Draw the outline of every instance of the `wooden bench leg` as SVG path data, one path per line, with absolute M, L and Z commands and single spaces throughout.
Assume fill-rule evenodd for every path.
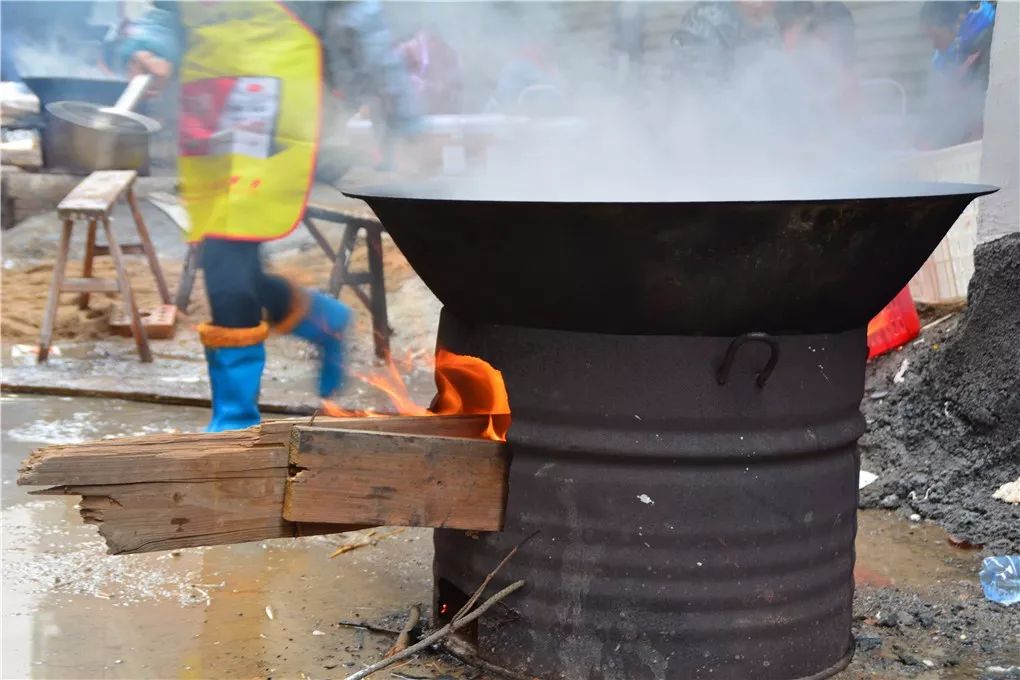
M 334 260 L 334 264 L 331 270 L 328 290 L 333 297 L 338 297 L 342 288 L 346 283 L 351 255 L 361 226 L 354 223 L 347 223 L 344 228 L 344 232 L 339 249 Z
M 131 287 L 124 264 L 122 251 L 111 226 L 108 218 L 104 218 L 103 223 L 111 257 L 114 263 L 121 295 L 130 321 L 131 329 L 142 362 L 148 363 L 153 360 L 146 332 L 133 296 Z
M 331 245 L 326 238 L 314 223 L 307 217 L 307 216 L 303 216 L 302 221 L 320 247 L 325 253 L 331 262 L 335 262 L 337 258 L 337 254 L 333 250 Z
M 387 358 L 390 354 L 390 338 L 391 330 L 388 323 L 388 313 L 386 299 L 381 229 L 367 226 L 366 233 L 370 281 L 371 308 L 376 355 L 381 358 Z
M 171 296 L 161 268 L 157 254 L 150 238 L 149 233 L 133 192 L 133 188 L 128 188 L 126 196 L 141 242 L 142 247 L 148 261 L 150 269 L 155 279 L 163 304 L 171 304 Z
M 52 338 L 53 330 L 56 318 L 60 292 L 64 281 L 73 224 L 72 219 L 65 219 L 63 223 L 62 232 L 53 272 L 53 276 L 49 292 L 41 330 L 37 358 L 37 363 L 43 363 L 47 361 Z
M 175 305 L 181 312 L 186 314 L 200 262 L 201 250 L 201 244 L 197 243 L 189 244 L 188 250 L 182 271 L 176 294 Z
M 91 219 L 88 224 L 88 229 L 85 246 L 82 268 L 82 278 L 89 278 L 92 276 L 93 264 L 95 253 L 95 242 L 97 230 L 97 223 L 95 219 Z M 84 292 L 79 295 L 79 300 L 78 305 L 80 310 L 84 310 L 88 309 L 90 295 L 88 292 Z

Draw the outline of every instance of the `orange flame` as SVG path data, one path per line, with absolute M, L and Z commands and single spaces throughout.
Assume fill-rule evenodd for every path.
M 427 409 L 414 402 L 402 377 L 392 359 L 387 358 L 385 369 L 385 373 L 372 375 L 366 374 L 358 374 L 357 377 L 363 381 L 375 387 L 387 395 L 393 404 L 397 412 L 402 415 L 413 415 L 418 416 L 431 415 Z
M 435 376 L 437 391 L 430 410 L 438 414 L 465 414 L 490 415 L 489 423 L 482 436 L 491 440 L 505 441 L 510 422 L 510 406 L 502 373 L 480 358 L 456 354 L 441 348 L 436 353 Z
M 489 415 L 489 422 L 480 437 L 505 442 L 510 423 L 510 410 L 508 397 L 502 374 L 487 362 L 477 357 L 456 354 L 440 348 L 436 351 L 434 369 L 437 393 L 428 410 L 413 400 L 396 364 L 391 358 L 387 360 L 384 372 L 375 374 L 355 374 L 358 378 L 387 394 L 398 414 L 419 416 L 442 415 Z M 345 409 L 328 400 L 323 400 L 322 409 L 324 414 L 336 417 L 369 417 L 386 415 L 371 411 Z
M 320 410 L 325 416 L 346 418 L 349 417 L 377 417 L 385 415 L 368 410 L 358 409 L 347 409 L 340 406 L 334 402 L 328 399 L 322 399 Z

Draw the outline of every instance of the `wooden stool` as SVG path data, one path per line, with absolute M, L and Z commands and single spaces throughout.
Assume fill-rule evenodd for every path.
M 336 298 L 346 284 L 372 314 L 373 333 L 376 355 L 381 358 L 389 358 L 391 329 L 388 322 L 382 242 L 383 226 L 376 220 L 351 215 L 338 208 L 316 203 L 308 203 L 302 221 L 320 246 L 333 263 L 329 277 L 328 292 Z M 311 220 L 318 219 L 345 224 L 344 231 L 338 251 L 334 251 L 328 241 Z M 350 260 L 360 231 L 365 233 L 367 251 L 368 271 L 350 272 Z M 368 293 L 363 288 L 367 284 Z
M 63 221 L 62 232 L 41 331 L 37 360 L 41 363 L 47 360 L 55 322 L 60 292 L 79 292 L 79 309 L 87 309 L 90 293 L 106 293 L 115 292 L 121 295 L 141 361 L 151 363 L 152 357 L 145 328 L 134 298 L 123 259 L 123 254 L 145 254 L 164 304 L 171 304 L 170 293 L 162 273 L 159 262 L 133 192 L 133 183 L 137 176 L 135 171 L 98 171 L 92 173 L 65 197 L 58 205 L 58 215 Z M 120 245 L 110 224 L 110 213 L 122 194 L 126 196 L 141 243 Z M 65 273 L 73 227 L 76 220 L 87 220 L 88 228 L 81 278 L 66 278 Z M 92 277 L 93 258 L 103 255 L 112 256 L 117 279 L 113 281 Z M 106 234 L 107 245 L 96 245 L 96 231 L 100 222 Z
M 332 297 L 337 297 L 346 284 L 371 313 L 373 321 L 373 335 L 376 355 L 381 358 L 389 357 L 392 330 L 388 323 L 388 314 L 385 293 L 385 279 L 382 246 L 382 225 L 376 220 L 351 215 L 340 209 L 320 204 L 308 203 L 302 220 L 319 246 L 333 263 L 327 288 Z M 188 250 L 176 296 L 176 307 L 186 314 L 199 265 L 201 248 L 199 244 L 192 244 Z M 368 252 L 368 271 L 350 272 L 350 261 L 359 233 L 363 229 L 365 233 Z M 327 239 L 311 220 L 320 219 L 346 225 L 341 241 L 339 251 L 335 251 Z M 364 289 L 365 284 L 370 290 L 366 293 Z

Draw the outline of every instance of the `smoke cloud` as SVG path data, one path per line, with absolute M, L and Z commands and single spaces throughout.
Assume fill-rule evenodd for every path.
M 734 51 L 732 66 L 707 77 L 693 64 L 685 64 L 681 49 L 662 63 L 644 63 L 623 70 L 609 30 L 590 32 L 601 40 L 577 34 L 578 3 L 452 3 L 424 20 L 399 4 L 387 9 L 408 27 L 423 25 L 439 33 L 462 52 L 467 103 L 475 110 L 495 110 L 515 116 L 523 112 L 511 105 L 492 106 L 501 70 L 523 55 L 537 55 L 557 96 L 550 109 L 505 133 L 484 166 L 444 183 L 445 190 L 461 197 L 524 200 L 756 200 L 851 196 L 889 190 L 890 182 L 909 179 L 903 149 L 891 148 L 886 137 L 876 135 L 854 94 L 845 36 L 815 34 L 790 51 L 777 42 L 745 45 Z M 668 3 L 674 15 L 681 16 L 693 3 Z M 639 3 L 662 16 L 664 3 Z
M 0 4 L 3 26 L 3 75 L 4 79 L 38 77 L 68 77 L 108 79 L 113 76 L 99 68 L 101 40 L 109 25 L 117 20 L 117 4 L 109 0 L 92 3 L 45 0 L 5 0 Z

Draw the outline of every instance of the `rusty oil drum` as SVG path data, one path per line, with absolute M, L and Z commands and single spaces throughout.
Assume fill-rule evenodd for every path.
M 855 445 L 865 426 L 859 411 L 866 349 L 864 329 L 825 335 L 711 337 L 607 335 L 461 323 L 444 311 L 438 343 L 451 351 L 483 357 L 505 374 L 513 418 L 508 438 L 512 458 L 505 532 L 473 536 L 445 529 L 435 531 L 436 612 L 451 614 L 518 541 L 536 531 L 502 571 L 488 592 L 519 578 L 528 584 L 462 639 L 483 660 L 528 677 L 563 680 L 693 678 L 721 680 L 785 680 L 827 677 L 847 666 L 853 652 L 851 622 L 859 460 Z

